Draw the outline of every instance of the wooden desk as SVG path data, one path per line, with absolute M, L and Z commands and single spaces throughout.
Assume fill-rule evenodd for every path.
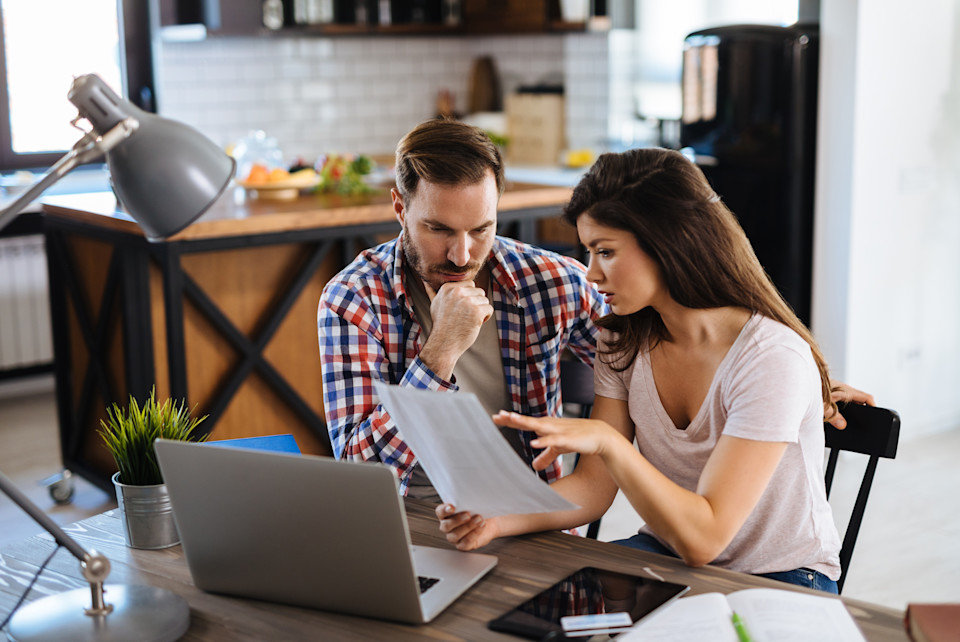
M 154 552 L 126 548 L 116 510 L 67 526 L 66 531 L 88 549 L 95 548 L 110 559 L 113 570 L 106 583 L 146 584 L 162 587 L 181 595 L 191 607 L 191 626 L 184 639 L 213 641 L 338 639 L 375 640 L 514 640 L 519 639 L 487 630 L 485 623 L 581 567 L 590 565 L 640 574 L 652 571 L 665 580 L 690 585 L 692 594 L 716 591 L 726 593 L 758 585 L 790 590 L 791 585 L 714 568 L 691 569 L 678 560 L 555 532 L 498 540 L 483 551 L 499 556 L 498 566 L 430 624 L 420 627 L 210 594 L 195 589 L 180 547 Z M 0 550 L 0 613 L 6 614 L 55 543 L 45 534 Z M 855 600 L 842 598 L 870 642 L 906 642 L 902 612 Z M 29 600 L 85 586 L 77 561 L 65 551 L 59 552 L 41 576 Z M 415 500 L 406 500 L 413 543 L 447 547 L 437 528 L 431 507 Z
M 219 440 L 291 432 L 303 453 L 331 454 L 323 413 L 322 389 L 315 314 L 323 285 L 361 250 L 396 235 L 399 230 L 386 189 L 372 196 L 308 195 L 292 201 L 245 200 L 231 189 L 192 225 L 164 242 L 148 242 L 131 218 L 117 209 L 116 199 L 108 193 L 52 197 L 44 201 L 44 225 L 47 244 L 61 448 L 63 465 L 112 493 L 109 477 L 117 469 L 96 433 L 110 403 L 125 405 L 130 394 L 143 399 L 155 385 L 158 398 L 184 399 L 197 415 L 210 415 L 201 427 Z M 512 184 L 500 200 L 498 232 L 527 242 L 564 241 L 561 230 L 551 224 L 570 195 L 571 189 Z M 567 242 L 576 238 L 572 228 L 566 228 Z

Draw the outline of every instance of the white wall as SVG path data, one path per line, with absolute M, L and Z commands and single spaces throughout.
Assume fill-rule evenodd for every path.
M 919 0 L 908 5 L 886 1 L 823 2 L 822 7 L 821 84 L 816 214 L 813 327 L 836 376 L 874 393 L 879 403 L 900 411 L 905 437 L 960 426 L 960 43 L 960 0 Z
M 435 115 L 437 91 L 447 88 L 455 94 L 457 111 L 466 110 L 471 65 L 478 56 L 493 55 L 506 94 L 520 85 L 549 82 L 565 84 L 570 99 L 568 109 L 577 119 L 568 129 L 571 145 L 595 145 L 605 140 L 609 86 L 606 80 L 607 43 L 605 34 L 469 37 L 353 37 L 214 38 L 199 42 L 161 44 L 158 102 L 161 114 L 191 124 L 222 145 L 238 141 L 252 129 L 262 129 L 276 138 L 289 161 L 299 156 L 310 162 L 323 153 L 391 153 L 400 137 L 418 123 Z

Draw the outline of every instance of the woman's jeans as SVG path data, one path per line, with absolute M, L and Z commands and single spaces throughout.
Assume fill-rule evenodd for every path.
M 799 568 L 794 570 L 771 573 L 755 574 L 760 577 L 764 577 L 788 583 L 835 594 L 839 593 L 837 583 L 821 573 L 811 569 Z M 645 533 L 638 533 L 630 538 L 611 542 L 613 543 L 645 551 L 657 553 L 673 557 L 678 557 L 678 555 L 666 547 L 653 537 Z

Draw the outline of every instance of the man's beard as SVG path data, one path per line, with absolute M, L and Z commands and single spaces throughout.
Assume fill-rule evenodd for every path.
M 409 269 L 436 292 L 447 282 L 438 273 L 451 274 L 474 274 L 474 278 L 486 262 L 471 262 L 464 266 L 458 266 L 449 261 L 428 267 L 413 242 L 404 224 L 403 234 L 401 238 L 402 248 L 407 265 Z

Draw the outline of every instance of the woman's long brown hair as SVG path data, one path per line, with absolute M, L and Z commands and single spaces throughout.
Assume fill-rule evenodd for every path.
M 599 224 L 632 233 L 642 250 L 657 262 L 671 297 L 685 307 L 699 309 L 733 306 L 745 308 L 782 323 L 800 335 L 809 345 L 819 371 L 824 404 L 836 410 L 830 398 L 830 383 L 827 364 L 811 334 L 779 293 L 757 259 L 750 243 L 735 217 L 714 192 L 699 168 L 678 152 L 656 148 L 643 148 L 616 154 L 603 154 L 577 186 L 564 212 L 564 219 L 575 225 L 580 216 L 587 214 Z M 659 314 L 650 306 L 628 316 L 606 315 L 597 324 L 616 333 L 613 342 L 600 353 L 616 370 L 624 370 L 633 362 L 641 348 L 648 351 L 670 336 Z

